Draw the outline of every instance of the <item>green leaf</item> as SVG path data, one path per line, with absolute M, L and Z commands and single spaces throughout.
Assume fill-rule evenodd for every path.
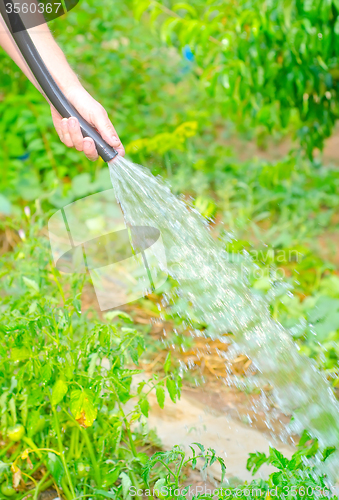
M 270 456 L 269 454 L 270 463 L 275 467 L 281 470 L 283 470 L 288 466 L 289 462 L 289 460 L 283 456 L 281 452 L 280 452 L 274 448 L 270 447 Z
M 31 291 L 35 293 L 39 293 L 40 290 L 38 285 L 35 281 L 28 278 L 27 277 L 23 277 L 23 280 L 25 284 Z
M 13 348 L 11 351 L 11 357 L 12 361 L 18 361 L 27 359 L 31 357 L 31 354 L 27 347 L 22 347 L 20 348 Z
M 221 467 L 222 475 L 221 479 L 221 483 L 223 483 L 226 472 L 226 466 L 224 461 L 221 457 L 217 457 L 217 461 L 218 461 Z
M 52 406 L 56 406 L 64 397 L 68 390 L 68 387 L 65 381 L 61 379 L 59 379 L 55 384 L 52 391 L 51 402 Z
M 116 493 L 112 493 L 105 490 L 97 489 L 95 489 L 94 492 L 95 495 L 100 495 L 107 498 L 111 498 L 115 500 L 117 497 Z
M 195 8 L 189 4 L 187 3 L 175 3 L 173 7 L 173 11 L 184 10 L 186 10 L 191 13 L 193 17 L 197 17 L 198 15 L 198 14 Z
M 117 468 L 111 471 L 107 474 L 105 476 L 105 482 L 107 486 L 109 486 L 115 483 L 117 480 L 121 471 L 121 470 L 118 466 Z
M 126 473 L 122 472 L 119 477 L 120 477 L 122 486 L 123 498 L 125 499 L 129 496 L 129 492 L 131 485 L 132 487 L 132 482 L 128 475 Z
M 205 453 L 205 447 L 201 444 L 197 442 L 192 443 L 195 445 L 200 449 L 201 453 Z
M 282 476 L 283 472 L 281 471 L 277 471 L 279 472 L 272 473 L 270 477 L 274 485 L 278 485 Z
M 104 318 L 108 321 L 112 321 L 114 318 L 118 317 L 121 319 L 123 319 L 130 323 L 133 323 L 133 321 L 132 317 L 123 311 L 117 310 L 113 310 L 115 311 L 109 311 L 109 312 L 104 314 Z
M 166 383 L 166 387 L 168 391 L 169 395 L 171 399 L 174 403 L 176 402 L 177 390 L 177 386 L 175 380 L 171 379 L 167 379 Z
M 9 465 L 5 463 L 2 461 L 0 461 L 0 479 L 1 479 L 4 473 L 9 469 Z
M 49 471 L 58 484 L 59 486 L 64 474 L 64 470 L 62 462 L 59 456 L 54 453 L 50 452 L 49 451 L 47 457 L 46 461 L 46 465 Z
M 139 406 L 141 411 L 145 417 L 149 417 L 148 416 L 150 405 L 147 399 L 145 398 L 140 401 L 139 402 Z
M 259 469 L 263 464 L 269 461 L 269 457 L 267 457 L 264 453 L 258 452 L 254 453 L 250 453 L 247 462 L 246 467 L 249 472 L 252 468 L 252 475 L 254 475 Z
M 166 357 L 164 365 L 164 369 L 165 373 L 168 373 L 170 369 L 171 365 L 171 352 L 168 352 L 167 356 Z
M 70 408 L 73 415 L 76 420 L 84 427 L 90 427 L 93 423 L 97 416 L 97 409 L 94 405 L 93 396 L 88 390 L 77 390 L 72 391 L 70 401 Z
M 90 357 L 90 361 L 88 369 L 88 375 L 91 379 L 92 378 L 97 364 L 97 361 L 99 357 L 99 353 L 97 352 L 93 353 L 88 357 Z
M 162 488 L 165 487 L 166 483 L 166 479 L 165 478 L 161 478 L 157 480 L 154 486 L 154 489 L 156 493 L 157 497 L 161 498 L 160 497 Z
M 159 385 L 156 388 L 156 393 L 157 401 L 160 407 L 161 408 L 163 409 L 164 408 L 165 398 L 165 390 L 163 386 Z

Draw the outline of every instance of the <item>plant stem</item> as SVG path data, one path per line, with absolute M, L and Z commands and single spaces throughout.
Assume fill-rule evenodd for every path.
M 132 453 L 134 457 L 137 457 L 137 453 L 133 439 L 132 432 L 131 432 L 129 424 L 126 418 L 127 417 L 124 417 L 124 421 L 131 448 Z
M 34 492 L 33 500 L 37 500 L 38 498 L 38 496 L 43 486 L 46 490 L 50 485 L 52 485 L 54 481 L 55 480 L 51 479 L 46 483 L 46 479 L 48 478 L 50 474 L 47 472 L 42 478 L 38 484 L 37 485 Z
M 57 435 L 58 445 L 60 453 L 60 457 L 63 464 L 63 465 L 67 479 L 70 488 L 71 498 L 74 499 L 76 498 L 74 489 L 70 474 L 65 457 L 61 434 L 59 425 L 58 418 L 55 408 L 52 409 L 54 417 L 55 428 Z
M 68 461 L 72 460 L 71 459 L 74 455 L 74 449 L 75 443 L 74 445 L 75 437 L 75 427 L 73 427 L 71 435 L 71 439 L 68 453 L 67 458 Z
M 69 489 L 64 478 L 61 481 L 61 485 L 63 492 L 66 497 L 67 500 L 72 500 L 74 498 L 69 490 Z
M 6 454 L 7 451 L 12 447 L 14 443 L 12 442 L 8 443 L 0 452 L 0 457 L 1 457 Z
M 84 438 L 90 457 L 94 472 L 96 482 L 99 487 L 101 486 L 101 477 L 100 470 L 98 466 L 94 450 L 92 444 L 86 431 L 86 429 L 81 429 L 82 435 L 83 433 Z
M 134 486 L 137 491 L 140 489 L 140 486 L 138 482 L 134 472 L 132 471 L 130 471 L 130 474 L 133 486 Z M 139 500 L 142 500 L 142 495 L 135 495 L 135 498 Z
M 31 449 L 35 451 L 39 458 L 42 458 L 42 455 L 39 449 L 35 444 L 32 439 L 26 436 L 25 435 L 22 439 L 25 443 L 29 445 Z

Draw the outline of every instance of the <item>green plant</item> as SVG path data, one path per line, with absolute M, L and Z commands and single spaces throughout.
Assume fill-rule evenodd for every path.
M 203 83 L 207 91 L 218 99 L 221 112 L 227 117 L 231 116 L 242 129 L 245 124 L 257 127 L 257 135 L 288 129 L 296 130 L 301 143 L 311 157 L 315 147 L 322 148 L 324 139 L 330 135 L 335 121 L 338 117 L 339 55 L 338 51 L 339 29 L 339 5 L 336 0 L 328 2 L 288 0 L 284 2 L 245 0 L 235 3 L 227 3 L 221 0 L 213 0 L 207 3 L 199 0 L 188 3 L 169 1 L 142 0 L 134 3 L 137 18 L 145 11 L 150 11 L 150 19 L 153 24 L 159 21 L 161 39 L 172 46 L 183 48 L 188 44 L 193 52 L 196 64 L 196 73 Z
M 259 452 L 250 454 L 247 464 L 247 469 L 255 474 L 263 464 L 267 463 L 275 467 L 277 471 L 270 474 L 268 480 L 255 479 L 250 484 L 246 483 L 233 487 L 223 481 L 226 468 L 223 459 L 215 456 L 215 451 L 211 449 L 205 450 L 201 444 L 194 443 L 199 449 L 198 454 L 192 446 L 193 456 L 188 458 L 178 446 L 167 452 L 159 452 L 154 454 L 144 468 L 144 476 L 151 493 L 156 493 L 159 499 L 174 500 L 184 500 L 188 498 L 210 500 L 217 498 L 221 500 L 230 500 L 252 498 L 292 500 L 293 499 L 299 500 L 305 498 L 314 499 L 337 498 L 331 491 L 324 474 L 318 472 L 312 459 L 319 453 L 317 442 L 311 440 L 309 436 L 305 431 L 291 460 L 286 458 L 276 448 L 271 448 L 268 455 Z M 186 468 L 189 463 L 194 470 L 200 460 L 203 469 L 211 465 L 218 459 L 221 466 L 222 472 L 221 484 L 215 488 L 207 487 L 203 493 L 198 493 L 192 484 L 184 486 Z M 325 449 L 321 454 L 320 460 L 324 462 L 335 450 L 331 449 Z M 155 473 L 150 474 L 157 464 L 162 465 Z
M 37 498 L 39 492 L 52 485 L 61 489 L 66 500 L 84 496 L 116 498 L 125 498 L 125 485 L 143 485 L 142 469 L 148 458 L 146 451 L 157 444 L 157 438 L 147 428 L 145 421 L 149 410 L 148 394 L 154 390 L 160 407 L 164 405 L 166 389 L 173 402 L 179 397 L 181 382 L 168 357 L 163 377 L 140 378 L 143 371 L 138 368 L 138 361 L 145 348 L 142 334 L 135 330 L 128 315 L 115 314 L 115 323 L 99 321 L 95 314 L 82 313 L 79 297 L 86 278 L 74 276 L 64 280 L 50 263 L 49 247 L 45 239 L 36 235 L 37 228 L 32 221 L 28 230 L 32 234 L 12 252 L 3 257 L 0 277 L 3 291 L 0 321 L 1 344 L 0 351 L 0 431 L 2 440 L 0 469 L 2 473 L 2 493 L 20 498 L 28 493 Z M 133 384 L 135 376 L 139 379 Z
M 197 448 L 197 450 L 191 445 L 192 457 L 187 457 L 185 453 L 179 446 L 175 446 L 172 450 L 165 452 L 156 452 L 150 459 L 144 468 L 143 475 L 145 482 L 149 488 L 151 483 L 154 485 L 153 490 L 159 498 L 166 500 L 175 499 L 182 500 L 186 498 L 186 494 L 189 490 L 189 486 L 183 487 L 182 480 L 189 465 L 193 469 L 199 467 L 202 471 L 216 462 L 220 464 L 222 475 L 222 482 L 226 472 L 226 465 L 221 457 L 216 456 L 215 450 L 211 448 L 205 450 L 204 446 L 199 443 L 193 443 Z M 158 464 L 157 471 L 151 474 Z

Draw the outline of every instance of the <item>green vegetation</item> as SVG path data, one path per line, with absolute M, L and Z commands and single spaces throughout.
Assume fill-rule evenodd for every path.
M 189 45 L 196 57 L 197 65 L 196 71 L 210 94 L 217 95 L 221 102 L 220 108 L 226 117 L 229 113 L 243 128 L 243 121 L 246 125 L 258 127 L 258 134 L 271 134 L 276 131 L 295 130 L 310 157 L 315 147 L 322 148 L 324 138 L 330 136 L 334 122 L 338 117 L 339 54 L 339 1 L 324 1 L 314 0 L 303 2 L 296 0 L 284 0 L 278 4 L 273 1 L 242 0 L 234 3 L 228 3 L 218 0 L 208 2 L 198 1 L 187 3 L 173 1 L 161 2 L 150 0 L 135 1 L 135 15 L 139 15 L 145 10 L 150 10 L 152 22 L 159 21 L 162 39 L 168 43 L 183 47 Z
M 133 377 L 142 374 L 137 362 L 145 350 L 143 336 L 134 328 L 128 315 L 107 313 L 105 321 L 100 321 L 95 315 L 81 314 L 80 294 L 85 280 L 75 275 L 70 278 L 66 286 L 68 293 L 64 293 L 65 282 L 61 285 L 59 272 L 50 264 L 50 250 L 44 239 L 34 237 L 38 227 L 33 224 L 27 235 L 27 240 L 2 259 L 2 285 L 5 296 L 1 306 L 0 330 L 1 334 L 0 360 L 1 394 L 0 403 L 1 417 L 0 430 L 2 443 L 0 452 L 1 490 L 4 495 L 23 498 L 29 489 L 33 497 L 38 498 L 39 491 L 53 484 L 62 489 L 64 497 L 68 500 L 81 496 L 116 498 L 122 496 L 126 485 L 143 486 L 142 471 L 148 457 L 145 452 L 160 445 L 153 431 L 149 431 L 146 424 L 149 408 L 148 394 L 154 390 L 160 407 L 164 406 L 166 391 L 174 403 L 180 395 L 181 380 L 171 365 L 170 355 L 165 361 L 163 377 L 140 378 L 133 384 Z M 115 315 L 119 319 L 112 324 Z M 10 490 L 12 484 L 16 490 Z
M 253 258 L 254 264 L 250 282 L 257 293 L 268 295 L 272 316 L 290 329 L 303 355 L 312 357 L 336 390 L 339 383 L 339 285 L 337 249 L 338 236 L 339 174 L 336 166 L 324 164 L 314 153 L 330 135 L 338 115 L 339 2 L 259 2 L 252 0 L 230 3 L 219 1 L 182 3 L 146 1 L 129 2 L 83 0 L 69 15 L 50 24 L 56 37 L 87 89 L 106 107 L 130 157 L 165 178 L 176 192 L 192 198 L 196 208 L 212 221 L 214 233 L 223 239 L 234 260 Z M 148 325 L 140 328 L 125 311 L 112 311 L 101 317 L 91 308 L 81 311 L 84 286 L 91 286 L 88 275 L 61 275 L 53 266 L 46 231 L 47 218 L 59 208 L 77 199 L 111 187 L 106 165 L 102 161 L 92 162 L 61 144 L 54 130 L 48 104 L 1 51 L 0 116 L 0 289 L 0 472 L 1 496 L 20 500 L 30 494 L 34 500 L 48 487 L 57 488 L 65 498 L 129 498 L 128 489 L 187 484 L 188 466 L 221 464 L 213 451 L 196 446 L 193 457 L 187 457 L 179 447 L 165 453 L 155 433 L 147 428 L 150 390 L 155 392 L 160 407 L 164 407 L 165 395 L 175 402 L 180 396 L 181 382 L 175 362 L 168 356 L 160 372 L 146 378 L 138 362 L 161 348 L 147 339 Z M 304 436 L 294 457 L 289 461 L 272 448 L 269 457 L 252 453 L 247 466 L 252 471 L 267 462 L 279 469 L 265 481 L 251 483 L 266 493 L 276 486 L 282 495 L 286 486 L 293 486 L 299 494 L 279 498 L 303 498 L 303 488 L 324 489 L 325 477 L 315 477 L 311 464 L 302 457 L 327 459 L 331 449 L 322 453 Z M 243 150 L 254 143 L 266 149 L 265 160 L 255 157 L 243 160 Z M 278 148 L 282 137 L 294 144 L 289 154 L 270 159 L 271 147 Z M 175 343 L 194 343 L 171 333 L 168 338 Z M 138 303 L 139 309 L 156 309 L 147 299 Z M 240 498 L 233 489 L 224 499 Z M 162 498 L 187 498 L 185 493 Z M 173 317 L 174 326 L 180 325 L 180 318 Z M 250 486 L 239 485 L 243 492 Z
M 239 484 L 235 488 L 223 483 L 226 468 L 223 459 L 215 456 L 215 451 L 210 448 L 206 450 L 200 443 L 194 443 L 195 447 L 191 446 L 192 456 L 187 458 L 184 451 L 178 447 L 168 452 L 158 452 L 153 455 L 144 469 L 143 475 L 150 492 L 155 491 L 161 500 L 184 500 L 188 498 L 210 500 L 217 497 L 221 500 L 227 500 L 253 498 L 268 499 L 272 498 L 291 499 L 324 499 L 330 496 L 336 500 L 338 497 L 334 495 L 327 485 L 325 476 L 314 474 L 314 465 L 306 465 L 304 459 L 313 459 L 317 453 L 320 461 L 325 462 L 334 450 L 326 449 L 323 453 L 318 452 L 318 443 L 309 439 L 308 433 L 304 433 L 298 445 L 298 449 L 289 460 L 274 448 L 270 448 L 269 454 L 259 453 L 250 454 L 247 464 L 247 468 L 253 474 L 258 471 L 263 464 L 270 464 L 278 470 L 270 474 L 268 480 L 257 479 L 249 483 Z M 185 467 L 189 465 L 194 469 L 198 467 L 203 470 L 217 462 L 219 462 L 221 469 L 221 486 L 217 487 L 210 485 L 200 490 L 185 484 Z M 152 474 L 152 470 L 156 465 L 160 465 L 160 474 L 158 470 Z

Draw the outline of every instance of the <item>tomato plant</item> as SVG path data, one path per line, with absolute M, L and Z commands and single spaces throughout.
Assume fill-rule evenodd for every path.
M 82 313 L 79 297 L 86 278 L 70 277 L 66 287 L 73 291 L 68 296 L 63 292 L 66 282 L 60 283 L 61 276 L 50 264 L 48 243 L 40 238 L 31 238 L 2 260 L 1 281 L 5 292 L 0 322 L 1 342 L 0 354 L 1 418 L 0 430 L 4 444 L 1 454 L 7 477 L 1 488 L 3 495 L 11 496 L 27 488 L 35 494 L 53 484 L 62 490 L 65 497 L 71 499 L 91 491 L 94 497 L 104 494 L 122 497 L 122 478 L 128 478 L 136 487 L 143 484 L 141 473 L 147 456 L 143 451 L 157 443 L 153 434 L 146 429 L 145 422 L 149 409 L 148 394 L 154 390 L 163 408 L 166 388 L 173 402 L 180 396 L 181 379 L 174 369 L 163 376 L 141 377 L 143 371 L 138 368 L 138 360 L 145 350 L 143 334 L 132 327 L 130 321 L 114 323 L 99 321 L 98 317 Z M 33 483 L 29 478 L 38 475 Z M 134 377 L 140 378 L 133 384 Z

